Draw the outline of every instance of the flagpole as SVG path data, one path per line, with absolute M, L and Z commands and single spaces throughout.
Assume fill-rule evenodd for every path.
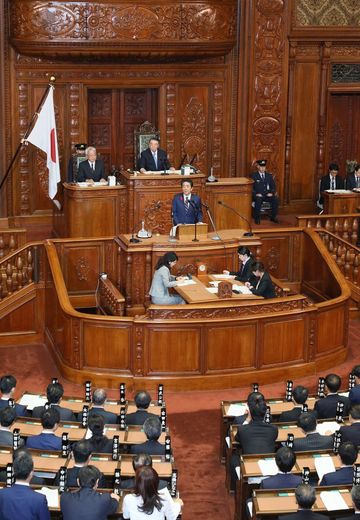
M 21 139 L 13 156 L 8 167 L 4 176 L 0 183 L 0 191 L 12 169 L 12 168 L 23 145 L 26 144 L 26 139 L 31 131 L 33 124 L 38 116 L 43 104 L 50 89 L 50 88 L 54 88 L 54 83 L 56 80 L 55 76 L 50 76 L 48 86 L 43 95 L 37 109 L 34 113 L 28 126 L 23 138 Z

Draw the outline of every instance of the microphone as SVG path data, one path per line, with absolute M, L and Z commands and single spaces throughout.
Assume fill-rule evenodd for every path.
M 142 220 L 140 220 L 140 221 L 136 223 L 132 230 L 132 235 L 130 240 L 128 241 L 131 243 L 139 243 L 142 241 L 135 237 L 135 229 L 141 224 Z
M 236 210 L 222 201 L 218 201 L 218 204 L 223 206 L 232 211 L 247 223 L 249 230 L 248 232 L 244 233 L 244 236 L 253 236 L 252 228 L 251 224 L 247 218 L 242 215 Z
M 205 207 L 206 210 L 210 209 L 209 208 L 209 206 L 205 203 L 201 202 L 201 204 L 204 208 Z

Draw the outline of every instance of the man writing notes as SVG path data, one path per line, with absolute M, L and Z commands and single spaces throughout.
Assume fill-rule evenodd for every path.
M 253 174 L 252 178 L 254 182 L 253 187 L 254 217 L 256 224 L 260 224 L 260 212 L 263 201 L 269 202 L 271 207 L 271 221 L 278 223 L 277 215 L 278 209 L 278 198 L 276 195 L 276 187 L 274 179 L 272 175 L 266 171 L 266 167 L 267 161 L 263 159 L 255 161 L 258 171 Z
M 96 148 L 89 146 L 85 151 L 85 153 L 87 160 L 82 161 L 79 165 L 77 179 L 78 182 L 87 182 L 91 183 L 96 182 L 101 182 L 102 184 L 106 184 L 104 164 L 102 160 L 97 158 Z
M 202 222 L 202 211 L 201 206 L 202 206 L 200 197 L 192 193 L 193 187 L 193 181 L 190 179 L 182 179 L 181 181 L 182 193 L 174 196 L 172 204 L 172 212 L 174 225 L 183 224 L 193 224 Z
M 149 146 L 146 150 L 142 151 L 139 160 L 138 167 L 141 173 L 145 173 L 148 171 L 156 171 L 173 170 L 174 168 L 170 167 L 170 163 L 167 156 L 167 153 L 163 150 L 159 148 L 159 139 L 152 137 L 149 141 Z

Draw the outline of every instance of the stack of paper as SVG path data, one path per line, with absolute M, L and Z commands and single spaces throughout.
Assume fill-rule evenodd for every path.
M 232 416 L 238 416 L 245 415 L 248 411 L 247 405 L 246 405 L 239 403 L 231 403 L 227 412 L 227 415 Z
M 206 287 L 207 291 L 213 294 L 217 294 L 218 292 L 218 288 L 216 287 L 207 287 L 207 289 Z
M 314 456 L 315 467 L 319 478 L 320 481 L 324 475 L 331 472 L 334 472 L 336 468 L 335 467 L 332 458 L 328 454 L 324 455 Z
M 234 275 L 222 274 L 214 274 L 213 276 L 218 279 L 234 279 L 235 277 Z
M 29 410 L 33 410 L 35 407 L 40 406 L 44 406 L 48 399 L 40 395 L 26 394 L 24 394 L 21 398 L 19 402 L 20 405 L 26 406 Z
M 250 289 L 247 286 L 243 285 L 233 284 L 232 287 L 232 289 L 238 291 L 242 294 L 252 294 Z
M 322 423 L 318 423 L 316 430 L 316 431 L 322 435 L 331 435 L 341 427 L 341 425 L 334 421 L 326 421 Z
M 277 466 L 274 458 L 269 458 L 267 459 L 262 459 L 258 460 L 258 464 L 259 468 L 262 473 L 263 476 L 268 476 L 275 475 L 279 473 L 279 470 Z
M 58 508 L 59 506 L 59 496 L 58 489 L 52 489 L 45 487 L 43 487 L 39 490 L 35 491 L 46 496 L 47 500 L 48 506 L 54 508 Z
M 187 280 L 185 280 L 177 282 L 177 286 L 182 286 L 193 285 L 197 283 L 193 280 L 189 279 Z
M 328 512 L 329 511 L 349 509 L 343 497 L 340 492 L 336 490 L 330 491 L 323 491 L 320 493 L 320 497 L 326 508 Z

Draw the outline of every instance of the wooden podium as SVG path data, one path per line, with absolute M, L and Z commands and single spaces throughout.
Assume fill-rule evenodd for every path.
M 195 224 L 179 224 L 176 229 L 176 238 L 181 241 L 185 241 L 190 242 L 195 236 Z M 196 226 L 196 233 L 197 237 L 203 239 L 207 237 L 208 229 L 208 225 L 205 223 L 197 223 Z

